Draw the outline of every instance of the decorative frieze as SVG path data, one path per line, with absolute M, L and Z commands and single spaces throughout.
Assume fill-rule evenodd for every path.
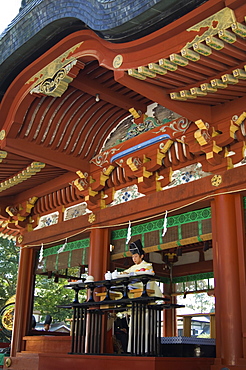
M 59 212 L 57 211 L 52 213 L 51 213 L 47 215 L 41 216 L 39 220 L 38 227 L 37 225 L 36 229 L 47 227 L 58 223 L 59 216 Z
M 84 215 L 91 212 L 87 207 L 87 203 L 85 202 L 83 202 L 76 205 L 66 208 L 64 212 L 64 221 L 66 221 L 70 219 L 76 218 L 80 216 Z

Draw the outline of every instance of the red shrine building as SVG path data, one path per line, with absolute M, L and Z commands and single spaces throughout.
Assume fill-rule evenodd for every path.
M 245 0 L 135 1 L 88 0 L 84 1 L 33 0 L 22 2 L 20 12 L 1 36 L 0 43 L 0 236 L 15 240 L 20 249 L 20 258 L 10 358 L 5 358 L 4 368 L 16 370 L 99 369 L 129 369 L 246 370 L 246 258 L 245 254 L 246 162 L 246 6 Z M 217 344 L 214 357 L 171 355 L 112 355 L 107 351 L 108 338 L 102 330 L 100 342 L 91 352 L 71 350 L 77 335 L 36 335 L 31 332 L 35 279 L 36 274 L 59 277 L 60 270 L 78 266 L 99 281 L 103 281 L 106 270 L 123 270 L 132 264 L 127 242 L 141 239 L 147 260 L 152 263 L 157 278 L 164 283 L 164 295 L 170 301 L 169 309 L 163 305 L 161 339 L 178 337 L 176 305 L 177 293 L 187 294 L 186 282 L 214 279 L 214 285 L 206 285 L 202 290 L 215 296 L 215 313 L 211 317 L 210 335 Z M 189 337 L 190 317 L 185 318 L 184 334 Z M 105 321 L 101 316 L 100 306 L 96 306 L 101 327 L 105 328 Z M 89 305 L 81 315 L 74 324 L 81 326 Z M 100 325 L 97 316 L 93 323 Z

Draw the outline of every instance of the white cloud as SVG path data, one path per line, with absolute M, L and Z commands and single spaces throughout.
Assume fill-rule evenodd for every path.
M 15 17 L 19 12 L 19 9 L 21 5 L 21 0 L 8 0 L 4 1 L 2 0 L 1 2 L 0 23 L 0 34 L 2 33 Z

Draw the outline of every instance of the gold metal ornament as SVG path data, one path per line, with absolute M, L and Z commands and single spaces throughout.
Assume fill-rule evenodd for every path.
M 73 81 L 73 78 L 68 75 L 71 69 L 76 65 L 77 61 L 78 60 L 74 60 L 64 67 L 55 72 L 52 76 L 48 77 L 38 85 L 33 88 L 30 92 L 31 94 L 35 93 L 39 94 L 43 94 L 49 96 L 57 97 L 61 97 L 63 93 L 67 90 L 69 83 Z
M 96 215 L 93 213 L 91 213 L 88 218 L 89 223 L 93 223 L 96 219 Z
M 113 66 L 114 68 L 118 68 L 122 65 L 123 61 L 123 56 L 119 54 L 119 55 L 116 56 L 113 61 Z
M 41 162 L 32 162 L 30 166 L 26 167 L 24 170 L 12 177 L 7 180 L 0 183 L 0 192 L 1 192 L 22 182 L 25 181 L 36 174 L 36 173 L 41 171 L 41 169 L 45 167 L 45 164 Z
M 21 244 L 23 241 L 23 237 L 21 234 L 19 237 L 18 235 L 17 242 L 19 244 Z
M 221 29 L 225 29 L 230 28 L 232 24 L 236 22 L 234 11 L 228 7 L 225 7 L 216 13 L 200 22 L 197 24 L 187 29 L 188 32 L 194 31 L 195 32 L 199 32 L 202 28 L 206 29 L 204 33 L 200 36 L 198 35 L 190 42 L 185 45 L 185 49 L 190 47 L 194 44 L 198 42 L 203 42 L 207 38 L 218 34 L 218 33 Z
M 84 42 L 80 42 L 69 49 L 62 54 L 30 78 L 25 84 L 32 85 L 32 88 L 38 85 L 42 82 L 51 77 L 55 75 L 56 72 L 63 68 L 67 65 L 76 60 L 74 53 L 77 52 L 83 43 Z
M 0 140 L 4 140 L 5 136 L 6 136 L 6 134 L 5 130 L 1 130 L 0 133 Z
M 211 178 L 211 183 L 212 185 L 217 187 L 218 186 L 222 183 L 222 176 L 220 175 L 214 175 L 212 179 Z
M 5 311 L 2 317 L 2 324 L 4 328 L 10 331 L 12 331 L 13 327 L 14 313 L 14 307 L 12 307 Z
M 5 365 L 6 367 L 10 367 L 12 363 L 12 359 L 9 357 L 8 356 L 5 360 Z

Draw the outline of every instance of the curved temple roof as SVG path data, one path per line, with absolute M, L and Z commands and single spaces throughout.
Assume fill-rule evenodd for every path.
M 0 37 L 0 85 L 1 97 L 11 81 L 23 68 L 49 48 L 64 37 L 77 30 L 88 29 L 94 30 L 100 37 L 117 43 L 134 40 L 150 33 L 182 16 L 208 0 L 144 0 L 138 1 L 132 0 L 128 0 L 123 3 L 118 0 L 91 0 L 79 1 L 75 0 L 65 1 L 65 5 L 62 0 L 33 0 L 22 3 L 25 4 L 16 17 L 3 33 Z

